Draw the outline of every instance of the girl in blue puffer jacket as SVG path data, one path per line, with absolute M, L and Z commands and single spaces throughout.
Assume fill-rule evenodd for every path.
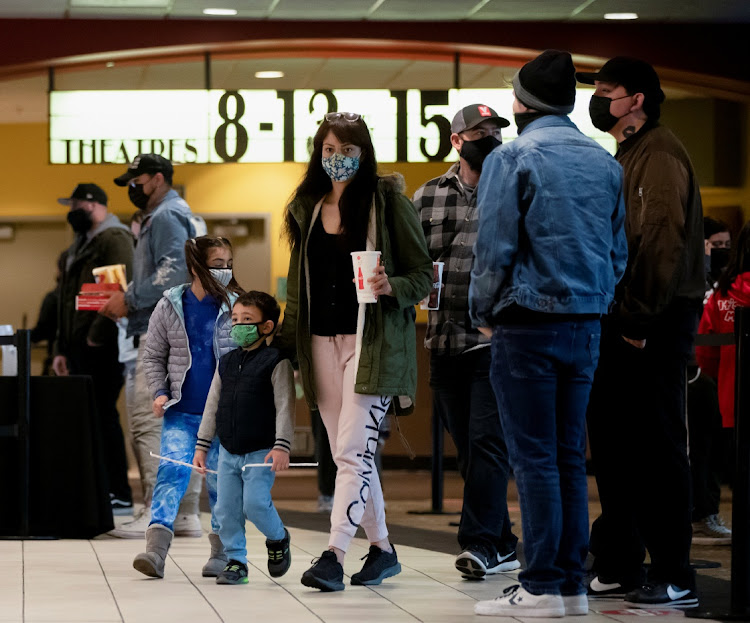
M 202 415 L 211 382 L 219 357 L 235 348 L 230 336 L 232 306 L 241 290 L 232 273 L 232 248 L 229 240 L 219 237 L 203 236 L 188 240 L 185 245 L 185 255 L 191 282 L 167 290 L 157 305 L 150 319 L 143 361 L 145 375 L 154 398 L 153 409 L 155 417 L 163 417 L 160 454 L 165 457 L 191 464 Z M 165 560 L 173 535 L 173 524 L 191 476 L 191 468 L 161 460 L 151 504 L 151 521 L 146 532 L 146 552 L 137 555 L 133 563 L 134 568 L 150 577 L 163 577 Z M 206 478 L 212 512 L 211 555 L 202 572 L 203 576 L 215 577 L 222 571 L 227 561 L 218 534 L 218 527 L 213 511 L 216 500 L 216 474 L 208 474 Z M 216 470 L 219 444 L 215 442 L 207 457 L 207 469 Z

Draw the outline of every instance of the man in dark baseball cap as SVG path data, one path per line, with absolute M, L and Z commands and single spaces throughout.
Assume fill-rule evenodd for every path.
M 88 201 L 97 203 L 107 207 L 107 195 L 98 185 L 91 183 L 81 183 L 76 186 L 70 197 L 62 198 L 57 199 L 59 204 L 70 206 L 76 201 Z
M 127 275 L 131 275 L 134 250 L 134 241 L 131 233 L 107 207 L 107 195 L 97 184 L 81 183 L 76 186 L 70 196 L 57 199 L 60 204 L 69 207 L 67 219 L 76 236 L 66 252 L 58 288 L 57 331 L 53 349 L 54 355 L 52 367 L 57 376 L 88 375 L 92 377 L 94 390 L 93 397 L 97 408 L 100 447 L 104 461 L 113 511 L 127 511 L 132 508 L 132 495 L 128 480 L 125 445 L 116 404 L 123 382 L 123 369 L 118 360 L 118 328 L 111 320 L 92 311 L 78 310 L 76 301 L 83 285 L 94 282 L 93 269 L 114 264 L 123 264 Z
M 452 121 L 451 126 L 451 132 L 457 134 L 464 132 L 471 129 L 486 121 L 493 121 L 497 127 L 502 128 L 509 126 L 509 121 L 498 115 L 495 110 L 488 106 L 483 104 L 473 104 L 463 108 L 457 112 Z
M 158 173 L 162 174 L 165 180 L 170 185 L 172 184 L 173 172 L 173 167 L 170 161 L 162 156 L 157 154 L 140 154 L 134 158 L 133 162 L 129 166 L 127 172 L 113 180 L 119 186 L 126 186 L 131 180 L 144 174 L 154 175 Z
M 606 62 L 598 72 L 576 72 L 576 79 L 581 83 L 593 85 L 602 84 L 609 85 L 614 88 L 620 85 L 629 97 L 641 93 L 643 101 L 640 106 L 647 117 L 653 121 L 657 121 L 660 116 L 660 106 L 665 99 L 657 73 L 651 65 L 643 60 L 627 57 L 616 57 Z M 615 113 L 610 112 L 610 104 L 602 101 L 599 95 L 591 101 L 590 112 L 594 126 L 608 133 L 621 117 L 617 113 L 622 113 L 619 105 Z
M 135 449 L 141 474 L 141 483 L 146 510 L 133 521 L 124 523 L 109 534 L 119 538 L 143 538 L 151 519 L 150 510 L 151 500 L 159 462 L 152 457 L 159 453 L 162 423 L 160 419 L 153 417 L 152 408 L 153 399 L 145 377 L 143 361 L 149 318 L 165 290 L 190 280 L 185 261 L 184 245 L 187 240 L 197 235 L 194 217 L 188 205 L 172 187 L 173 169 L 171 162 L 159 154 L 140 154 L 132 162 L 125 173 L 114 180 L 118 186 L 127 186 L 129 199 L 144 214 L 133 261 L 133 279 L 126 292 L 118 292 L 112 295 L 100 313 L 113 318 L 127 317 L 127 336 L 137 339 L 138 347 L 128 418 L 132 438 L 138 440 Z M 173 526 L 174 533 L 179 536 L 200 536 L 199 500 L 202 478 L 192 478 L 181 503 L 178 517 Z
M 618 285 L 617 303 L 602 324 L 600 356 L 587 413 L 589 443 L 603 511 L 592 527 L 590 540 L 594 575 L 587 588 L 590 595 L 624 595 L 627 605 L 638 607 L 695 606 L 698 602 L 694 572 L 690 566 L 691 528 L 691 477 L 685 425 L 686 370 L 705 291 L 703 219 L 700 192 L 691 160 L 680 140 L 658 121 L 664 96 L 656 70 L 645 61 L 618 56 L 608 61 L 597 73 L 577 73 L 578 80 L 596 87 L 589 109 L 594 126 L 612 135 L 619 143 L 616 159 L 623 168 L 629 260 L 626 275 Z M 651 555 L 646 585 L 643 564 L 646 550 Z M 634 455 L 634 447 L 647 449 Z
M 468 287 L 473 257 L 472 249 L 478 231 L 477 188 L 485 157 L 502 142 L 501 130 L 510 124 L 488 105 L 478 103 L 461 108 L 452 119 L 450 141 L 460 157 L 444 174 L 425 183 L 414 195 L 413 202 L 419 213 L 431 256 L 445 267 L 439 304 L 429 314 L 425 345 L 430 352 L 430 384 L 432 388 L 434 417 L 439 418 L 449 431 L 457 448 L 459 466 L 464 483 L 462 518 L 458 532 L 458 543 L 461 549 L 453 564 L 464 578 L 473 579 L 517 569 L 520 565 L 515 552 L 517 540 L 511 529 L 507 506 L 509 463 L 502 428 L 489 380 L 490 341 L 473 328 L 468 320 Z

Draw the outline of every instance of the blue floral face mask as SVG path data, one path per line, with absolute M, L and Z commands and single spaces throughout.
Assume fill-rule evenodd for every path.
M 322 164 L 323 168 L 333 182 L 342 182 L 350 179 L 357 173 L 359 166 L 359 157 L 355 157 L 345 156 L 339 153 L 335 153 L 329 157 L 322 157 Z

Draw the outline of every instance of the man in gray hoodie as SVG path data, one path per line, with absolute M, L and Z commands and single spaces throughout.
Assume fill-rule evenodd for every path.
M 127 187 L 130 202 L 144 212 L 133 262 L 133 276 L 126 293 L 116 293 L 99 313 L 114 318 L 128 317 L 128 337 L 133 336 L 138 348 L 136 365 L 126 382 L 133 384 L 133 399 L 128 406 L 129 424 L 141 476 L 145 507 L 141 515 L 110 533 L 121 538 L 143 538 L 150 519 L 151 496 L 155 485 L 158 462 L 150 453 L 159 454 L 162 422 L 152 412 L 153 395 L 149 391 L 142 365 L 146 336 L 150 316 L 165 290 L 189 281 L 184 252 L 185 241 L 197 235 L 195 221 L 188 205 L 172 187 L 173 169 L 171 162 L 158 154 L 139 154 L 132 162 L 125 173 L 114 180 L 118 186 Z M 174 535 L 200 537 L 202 533 L 199 516 L 199 498 L 202 481 L 199 474 L 195 474 L 182 501 L 174 527 Z
M 92 311 L 76 311 L 76 298 L 83 284 L 95 282 L 92 269 L 111 264 L 124 264 L 129 275 L 132 267 L 134 241 L 130 230 L 120 223 L 119 219 L 108 211 L 106 193 L 96 184 L 86 183 L 77 185 L 70 197 L 58 199 L 59 203 L 70 207 L 67 219 L 75 233 L 75 239 L 61 261 L 62 268 L 58 312 L 58 326 L 54 347 L 53 369 L 56 375 L 65 376 L 69 374 L 88 375 L 93 378 L 94 396 L 99 420 L 110 495 L 114 512 L 132 509 L 132 496 L 127 477 L 127 464 L 123 434 L 116 405 L 123 382 L 122 364 L 118 360 L 118 329 L 113 321 Z

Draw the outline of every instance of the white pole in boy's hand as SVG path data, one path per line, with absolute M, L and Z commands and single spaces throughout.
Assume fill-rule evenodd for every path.
M 194 454 L 193 463 L 194 468 L 200 473 L 204 475 L 207 473 L 206 464 L 207 451 L 201 450 L 196 449 Z
M 283 450 L 273 449 L 264 457 L 264 463 L 268 463 L 270 458 L 272 463 L 271 470 L 274 472 L 288 470 L 290 460 L 289 453 Z

